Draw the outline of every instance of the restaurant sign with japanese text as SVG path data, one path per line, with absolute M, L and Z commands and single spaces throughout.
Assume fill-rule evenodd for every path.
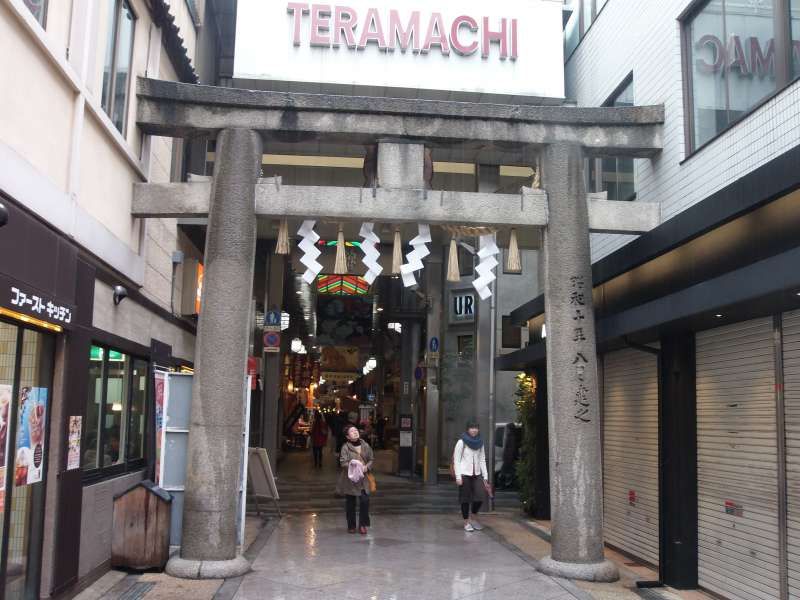
M 18 282 L 0 273 L 0 306 L 14 312 L 69 329 L 71 328 L 75 318 L 76 306 L 61 301 L 52 296 L 38 290 L 29 285 Z

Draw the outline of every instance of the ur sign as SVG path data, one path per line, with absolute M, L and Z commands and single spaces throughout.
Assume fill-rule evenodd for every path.
M 459 0 L 439 0 L 440 5 L 402 0 L 347 0 L 347 4 L 330 4 L 273 0 L 238 0 L 234 76 L 238 78 L 304 83 L 393 88 L 409 90 L 441 90 L 481 94 L 512 95 L 540 98 L 564 98 L 562 0 Z M 342 93 L 334 86 L 331 93 Z

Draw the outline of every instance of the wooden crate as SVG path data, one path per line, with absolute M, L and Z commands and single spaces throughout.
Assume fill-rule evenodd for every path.
M 169 557 L 170 513 L 171 495 L 147 480 L 114 497 L 111 566 L 136 570 L 163 569 Z

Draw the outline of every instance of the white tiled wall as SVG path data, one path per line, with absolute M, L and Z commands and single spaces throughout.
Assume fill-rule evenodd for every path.
M 604 9 L 566 65 L 567 96 L 576 99 L 581 106 L 601 105 L 629 73 L 633 72 L 636 105 L 665 104 L 664 152 L 656 159 L 635 161 L 638 201 L 661 202 L 663 220 L 667 220 L 800 143 L 800 83 L 795 83 L 681 165 L 685 158 L 683 100 L 679 16 L 689 4 L 690 0 L 608 0 Z M 592 258 L 597 261 L 631 241 L 635 236 L 596 234 L 592 236 Z

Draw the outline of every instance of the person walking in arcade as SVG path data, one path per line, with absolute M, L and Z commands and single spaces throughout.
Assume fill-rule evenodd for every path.
M 329 429 L 319 410 L 315 410 L 313 416 L 313 423 L 311 429 L 311 438 L 313 459 L 315 468 L 322 468 L 322 460 L 323 450 L 327 443 Z
M 469 421 L 466 426 L 466 430 L 456 444 L 453 456 L 453 469 L 456 482 L 459 487 L 459 500 L 464 521 L 464 530 L 470 532 L 482 530 L 483 526 L 477 521 L 477 515 L 487 495 L 491 495 L 491 488 L 488 476 L 484 444 L 480 436 L 479 425 L 474 421 Z
M 374 479 L 371 474 L 374 457 L 372 448 L 361 438 L 357 427 L 350 425 L 345 429 L 346 441 L 341 448 L 340 457 L 340 465 L 341 469 L 337 485 L 337 493 L 344 496 L 348 529 L 351 534 L 356 532 L 356 504 L 358 500 L 358 522 L 359 532 L 363 535 L 367 535 L 367 529 L 370 525 L 369 508 L 370 493 L 374 490 Z

